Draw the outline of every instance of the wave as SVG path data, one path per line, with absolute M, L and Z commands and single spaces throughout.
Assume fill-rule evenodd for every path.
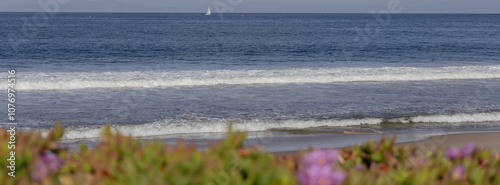
M 330 68 L 308 69 L 254 70 L 214 70 L 204 71 L 200 70 L 184 71 L 121 71 L 99 72 L 56 72 L 52 73 L 34 72 L 20 73 L 18 80 L 17 89 L 26 91 L 39 90 L 65 90 L 95 88 L 157 88 L 191 86 L 237 85 L 267 84 L 320 83 L 377 82 L 404 81 L 460 80 L 471 79 L 496 79 L 500 78 L 500 66 L 450 66 L 446 67 L 390 67 L 368 68 Z M 7 86 L 3 80 L 0 84 L 0 89 L 5 90 Z
M 160 136 L 168 135 L 183 134 L 221 133 L 226 132 L 228 123 L 232 123 L 234 130 L 255 132 L 276 129 L 305 129 L 319 127 L 340 127 L 362 125 L 374 125 L 386 123 L 469 123 L 496 122 L 500 122 L 500 112 L 494 112 L 492 113 L 464 114 L 446 115 L 436 115 L 386 119 L 380 118 L 351 119 L 339 120 L 295 120 L 273 121 L 254 120 L 242 121 L 235 121 L 220 119 L 208 119 L 204 122 L 199 122 L 195 123 L 187 121 L 166 120 L 157 122 L 140 125 L 115 125 L 111 127 L 125 134 L 137 137 Z M 102 127 L 69 127 L 63 137 L 65 139 L 80 139 L 97 138 L 102 130 Z

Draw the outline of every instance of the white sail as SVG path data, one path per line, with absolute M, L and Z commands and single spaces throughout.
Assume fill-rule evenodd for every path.
M 208 9 L 205 15 L 211 15 L 210 5 L 209 7 L 208 5 Z

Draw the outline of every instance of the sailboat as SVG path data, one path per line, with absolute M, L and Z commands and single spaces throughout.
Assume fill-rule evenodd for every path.
M 205 15 L 211 15 L 210 5 L 209 7 L 208 5 L 208 9 Z

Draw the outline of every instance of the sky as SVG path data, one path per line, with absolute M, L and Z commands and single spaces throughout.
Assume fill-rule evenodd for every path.
M 202 12 L 206 11 L 207 7 L 211 6 L 213 12 L 226 13 L 368 13 L 389 10 L 388 6 L 397 5 L 401 7 L 401 13 L 500 13 L 500 0 L 306 0 L 202 0 L 94 0 L 0 0 L 0 12 L 41 12 L 45 10 L 61 12 Z

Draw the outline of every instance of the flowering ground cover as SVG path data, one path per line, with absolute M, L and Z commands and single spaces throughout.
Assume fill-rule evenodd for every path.
M 107 127 L 103 130 L 100 143 L 93 150 L 82 144 L 78 152 L 61 147 L 60 141 L 65 129 L 57 124 L 45 138 L 39 132 L 18 132 L 16 136 L 16 167 L 15 177 L 8 176 L 8 160 L 10 154 L 7 145 L 0 146 L 0 166 L 0 177 L 2 184 L 113 184 L 205 184 L 209 185 L 230 184 L 297 184 L 312 185 L 363 184 L 500 184 L 500 158 L 498 154 L 493 154 L 488 150 L 478 148 L 472 143 L 468 143 L 461 147 L 451 148 L 447 150 L 427 151 L 422 152 L 411 146 L 398 147 L 394 145 L 395 139 L 382 138 L 379 142 L 372 141 L 356 146 L 340 150 L 324 149 L 301 151 L 299 157 L 291 156 L 279 156 L 252 148 L 243 148 L 246 133 L 228 131 L 227 138 L 203 150 L 198 150 L 194 144 L 186 144 L 181 141 L 175 146 L 170 146 L 160 141 L 149 141 L 141 144 L 139 140 L 122 134 Z M 5 129 L 0 129 L 0 144 L 9 140 L 9 134 Z

